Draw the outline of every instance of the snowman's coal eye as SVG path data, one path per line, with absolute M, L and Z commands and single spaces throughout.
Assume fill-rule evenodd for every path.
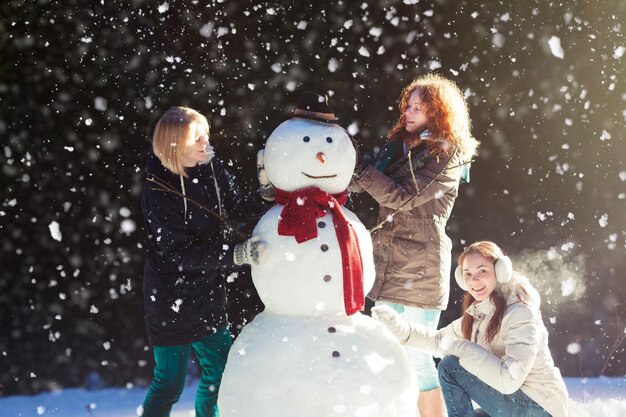
M 304 136 L 303 139 L 304 142 L 308 142 L 310 141 L 310 137 L 308 136 Z
M 327 137 L 326 140 L 328 143 L 332 143 L 333 141 L 334 140 L 330 137 Z

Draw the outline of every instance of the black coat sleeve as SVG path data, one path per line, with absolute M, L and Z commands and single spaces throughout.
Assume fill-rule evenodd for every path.
M 224 168 L 220 161 L 216 161 L 215 165 L 216 175 L 220 178 L 219 182 L 220 186 L 223 190 L 221 194 L 224 199 L 224 204 L 229 220 L 238 226 L 242 232 L 249 234 L 260 218 L 271 206 L 261 198 L 256 189 L 244 195 L 236 183 L 234 175 Z
M 215 234 L 211 236 L 196 236 L 185 223 L 181 197 L 155 190 L 148 190 L 150 198 L 146 208 L 147 219 L 156 244 L 165 258 L 178 267 L 180 271 L 191 271 L 203 269 L 221 268 L 232 263 L 232 247 L 226 246 L 221 241 L 219 234 L 219 227 L 215 227 Z

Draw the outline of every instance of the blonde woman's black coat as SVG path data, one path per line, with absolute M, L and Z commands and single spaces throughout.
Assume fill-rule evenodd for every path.
M 170 346 L 191 343 L 215 332 L 216 328 L 227 325 L 225 275 L 232 262 L 233 242 L 226 242 L 223 236 L 224 224 L 216 217 L 189 201 L 186 208 L 182 197 L 173 193 L 157 190 L 156 184 L 146 181 L 143 191 L 142 203 L 147 239 L 147 244 L 144 271 L 144 296 L 145 318 L 149 340 L 152 345 Z M 183 178 L 185 195 L 218 213 L 219 209 L 217 188 L 219 192 L 222 207 L 230 219 L 242 221 L 248 216 L 253 221 L 260 215 L 259 208 L 243 200 L 233 179 L 218 159 L 214 158 L 211 164 L 206 164 L 187 169 L 188 178 Z M 149 152 L 146 168 L 146 178 L 155 176 L 182 193 L 181 178 L 164 167 L 153 152 Z

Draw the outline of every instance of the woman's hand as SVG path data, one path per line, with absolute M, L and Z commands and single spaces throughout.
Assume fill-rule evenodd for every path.
M 358 178 L 367 167 L 370 166 L 374 165 L 375 161 L 375 157 L 373 154 L 369 153 L 365 153 L 362 158 L 360 162 L 356 165 L 353 176 Z
M 260 236 L 255 235 L 244 242 L 235 246 L 234 251 L 234 263 L 237 265 L 250 264 L 259 265 L 265 261 L 269 255 L 269 248 L 266 242 L 262 241 Z
M 411 328 L 408 322 L 401 317 L 394 309 L 386 305 L 372 307 L 371 313 L 373 318 L 383 323 L 392 333 L 400 343 L 406 343 L 411 335 Z

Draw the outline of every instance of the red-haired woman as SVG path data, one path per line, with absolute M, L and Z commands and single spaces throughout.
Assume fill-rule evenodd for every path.
M 376 281 L 368 297 L 379 303 L 389 304 L 408 319 L 436 329 L 441 310 L 446 310 L 449 296 L 449 285 L 452 244 L 445 232 L 446 223 L 451 213 L 461 179 L 469 172 L 463 164 L 470 161 L 479 143 L 471 135 L 471 123 L 463 94 L 454 82 L 438 75 L 428 74 L 414 80 L 403 89 L 399 102 L 400 117 L 388 134 L 388 140 L 379 154 L 374 158 L 365 157 L 356 170 L 351 190 L 356 192 L 367 191 L 379 204 L 378 221 L 385 224 L 373 236 L 376 271 Z M 426 353 L 409 347 L 407 352 L 418 378 L 420 394 L 418 405 L 421 417 L 446 417 L 445 408 L 436 369 L 432 357 Z
M 465 417 L 484 416 L 566 417 L 568 413 L 568 394 L 559 370 L 554 365 L 548 345 L 548 335 L 539 310 L 540 299 L 538 294 L 525 277 L 513 271 L 511 261 L 495 243 L 487 241 L 472 243 L 460 256 L 455 274 L 458 285 L 465 291 L 462 317 L 439 331 L 414 323 L 409 323 L 388 306 L 373 307 L 372 315 L 387 325 L 400 341 L 443 358 L 439 365 L 439 375 L 447 408 L 451 416 Z M 482 408 L 479 412 L 473 409 L 472 400 Z

